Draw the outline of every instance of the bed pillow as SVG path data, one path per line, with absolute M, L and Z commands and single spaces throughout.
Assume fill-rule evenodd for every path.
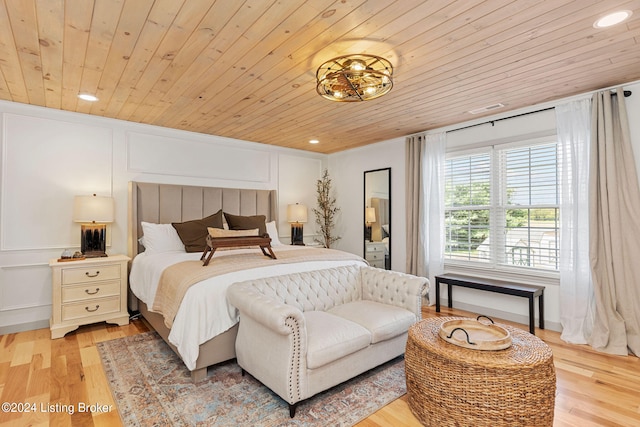
M 388 237 L 390 236 L 389 231 L 389 224 L 385 224 L 381 226 L 383 237 L 383 238 Z
M 279 240 L 278 232 L 277 229 L 275 220 L 270 222 L 266 223 L 266 229 L 268 234 L 271 239 L 271 245 L 274 246 L 282 245 L 282 244 Z
M 225 218 L 230 230 L 248 230 L 256 228 L 260 229 L 259 230 L 259 235 L 261 236 L 267 233 L 266 228 L 266 215 L 242 216 L 230 214 L 225 212 L 224 214 Z
M 239 237 L 255 237 L 259 236 L 259 228 L 243 230 L 228 230 L 216 228 L 209 227 L 208 230 L 209 235 L 213 238 Z
M 222 229 L 223 227 L 222 210 L 219 211 L 212 215 L 201 219 L 188 221 L 180 223 L 172 223 L 172 225 L 175 229 L 185 247 L 186 252 L 203 252 L 206 246 L 206 239 L 209 227 Z
M 185 247 L 178 235 L 175 228 L 170 224 L 160 224 L 141 222 L 143 233 L 141 240 L 142 245 L 145 247 L 145 253 L 152 254 L 173 251 L 185 252 Z

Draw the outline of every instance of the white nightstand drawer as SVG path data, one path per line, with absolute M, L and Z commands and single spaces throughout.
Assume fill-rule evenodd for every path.
M 115 298 L 98 299 L 70 304 L 66 304 L 62 306 L 62 321 L 92 317 L 120 311 L 120 297 L 113 297 Z
M 384 269 L 384 260 L 366 260 L 368 261 L 370 266 L 373 267 L 380 268 Z
M 366 259 L 370 261 L 373 260 L 384 260 L 384 253 L 382 252 L 367 252 L 366 257 Z
M 94 284 L 87 284 L 72 286 L 66 286 L 62 287 L 62 304 L 76 301 L 80 301 L 111 296 L 120 296 L 120 288 L 121 284 L 120 281 L 115 280 L 113 281 L 96 283 Z
M 100 265 L 75 268 L 66 268 L 62 270 L 62 285 L 65 285 L 79 283 L 88 283 L 98 281 L 120 279 L 120 265 L 116 264 L 110 265 Z

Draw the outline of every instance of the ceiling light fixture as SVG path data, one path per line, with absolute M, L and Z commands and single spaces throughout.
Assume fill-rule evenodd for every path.
M 79 98 L 83 100 L 93 102 L 98 101 L 98 98 L 95 96 L 90 94 L 82 93 L 78 95 L 78 99 Z
M 605 28 L 613 26 L 622 22 L 629 18 L 632 14 L 632 11 L 628 10 L 620 10 L 622 11 L 617 11 L 600 18 L 594 22 L 593 26 L 596 28 Z
M 316 139 L 313 139 L 309 140 L 309 143 L 312 144 L 318 144 L 319 142 L 320 141 Z
M 334 58 L 322 64 L 316 72 L 318 94 L 329 100 L 343 102 L 354 102 L 375 99 L 389 92 L 393 86 L 392 76 L 393 72 L 393 66 L 388 60 L 374 55 L 360 54 L 353 54 Z

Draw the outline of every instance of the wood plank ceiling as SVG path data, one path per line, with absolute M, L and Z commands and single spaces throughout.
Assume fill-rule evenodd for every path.
M 0 0 L 0 99 L 28 104 L 325 153 L 330 153 L 478 118 L 467 111 L 502 102 L 506 107 L 485 114 L 519 108 L 640 79 L 640 1 L 564 0 L 428 0 L 41 0 Z M 315 70 L 323 61 L 347 53 L 372 53 L 389 59 L 394 65 L 394 89 L 382 98 L 361 103 L 338 103 L 322 99 L 316 92 Z M 620 8 L 634 11 L 630 21 L 608 29 L 595 29 L 592 24 L 600 16 Z M 100 101 L 91 103 L 77 99 L 78 92 L 95 94 Z M 320 139 L 320 144 L 310 145 L 309 139 Z

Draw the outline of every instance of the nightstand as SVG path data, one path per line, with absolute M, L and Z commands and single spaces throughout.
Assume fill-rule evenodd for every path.
M 382 242 L 366 242 L 366 248 L 365 259 L 369 262 L 370 266 L 385 269 L 385 244 Z
M 74 261 L 65 261 L 51 260 L 49 264 L 52 270 L 52 316 L 50 320 L 51 339 L 59 338 L 83 325 L 104 321 L 121 325 L 129 324 L 129 315 L 127 309 L 127 265 L 130 258 L 124 255 L 111 256 Z

